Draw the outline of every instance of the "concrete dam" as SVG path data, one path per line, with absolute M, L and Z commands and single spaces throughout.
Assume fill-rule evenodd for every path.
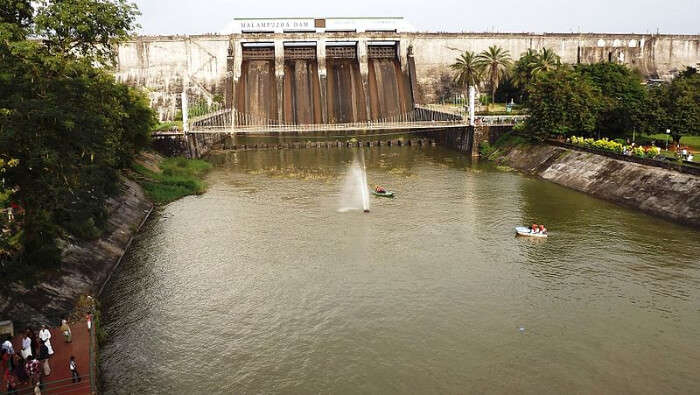
M 230 34 L 192 36 L 163 36 L 139 37 L 120 45 L 115 73 L 117 80 L 147 89 L 152 104 L 161 120 L 172 120 L 180 107 L 180 96 L 183 91 L 208 102 L 217 101 L 234 110 L 239 124 L 282 124 L 337 123 L 377 120 L 408 113 L 414 105 L 435 102 L 440 79 L 450 73 L 449 66 L 465 49 L 479 53 L 493 44 L 505 48 L 515 60 L 528 49 L 552 48 L 567 63 L 619 62 L 638 70 L 646 77 L 668 79 L 687 66 L 697 67 L 700 62 L 700 35 L 532 33 L 425 33 L 412 31 L 402 18 L 325 18 L 291 18 L 287 19 L 237 19 Z
M 356 43 L 327 43 L 322 49 L 316 42 L 286 43 L 277 52 L 274 43 L 254 42 L 241 43 L 239 56 L 233 55 L 234 77 L 229 81 L 234 97 L 231 103 L 237 111 L 238 124 L 265 124 L 270 123 L 303 124 L 342 123 L 375 120 L 407 113 L 413 109 L 413 100 L 409 77 L 401 67 L 396 44 L 369 45 L 362 64 Z

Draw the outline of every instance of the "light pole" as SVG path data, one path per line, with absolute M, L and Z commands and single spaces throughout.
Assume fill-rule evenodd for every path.
M 666 129 L 667 138 L 666 139 L 666 149 L 668 152 L 668 142 L 670 135 L 670 131 L 671 133 L 670 129 Z

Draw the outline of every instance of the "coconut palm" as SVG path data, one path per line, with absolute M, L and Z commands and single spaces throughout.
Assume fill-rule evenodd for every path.
M 495 93 L 502 78 L 506 76 L 509 68 L 512 62 L 509 52 L 500 47 L 495 46 L 491 46 L 488 50 L 484 51 L 477 56 L 477 64 L 484 70 L 485 76 L 489 80 L 492 96 L 492 102 L 495 102 Z
M 533 49 L 529 49 L 521 55 L 520 59 L 515 62 L 511 74 L 511 78 L 514 86 L 518 88 L 525 88 L 531 80 L 532 76 L 532 70 L 538 59 L 538 52 Z
M 555 69 L 561 65 L 561 60 L 559 56 L 552 50 L 546 49 L 548 48 L 543 48 L 541 52 L 537 54 L 536 59 L 531 64 L 532 68 L 531 72 L 533 77 L 536 77 L 539 73 L 550 71 Z
M 469 95 L 469 91 L 472 86 L 477 87 L 481 79 L 482 70 L 477 61 L 477 56 L 472 52 L 467 50 L 457 58 L 455 63 L 450 66 L 455 73 L 454 80 L 459 86 L 464 88 L 466 93 L 467 98 Z

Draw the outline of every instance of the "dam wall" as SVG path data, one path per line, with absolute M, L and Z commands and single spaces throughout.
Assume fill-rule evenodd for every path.
M 668 79 L 687 66 L 696 67 L 700 61 L 700 35 L 512 33 L 325 32 L 320 33 L 291 32 L 287 33 L 240 33 L 224 35 L 138 37 L 121 45 L 118 52 L 115 76 L 119 81 L 145 88 L 161 120 L 173 119 L 180 107 L 180 93 L 184 90 L 209 102 L 219 100 L 252 118 L 260 117 L 272 122 L 349 122 L 380 118 L 406 112 L 416 103 L 424 104 L 436 101 L 441 77 L 451 74 L 449 67 L 464 50 L 480 52 L 493 45 L 503 47 L 516 59 L 528 49 L 550 48 L 557 52 L 565 63 L 592 63 L 607 61 L 622 63 L 640 71 L 645 77 Z M 259 57 L 249 55 L 257 50 Z
M 696 67 L 700 61 L 700 35 L 653 35 L 631 34 L 565 34 L 551 33 L 545 34 L 475 33 L 453 34 L 449 33 L 437 34 L 408 34 L 407 44 L 413 47 L 413 54 L 416 66 L 418 84 L 421 89 L 423 101 L 430 102 L 435 99 L 435 87 L 441 75 L 450 72 L 449 66 L 461 52 L 467 50 L 479 53 L 494 45 L 501 47 L 508 51 L 514 60 L 529 49 L 538 50 L 544 48 L 552 49 L 561 57 L 562 62 L 572 64 L 583 63 L 587 64 L 607 61 L 625 64 L 640 71 L 647 78 L 671 79 L 674 74 L 688 66 Z
M 229 36 L 170 36 L 140 37 L 124 43 L 119 46 L 115 76 L 118 81 L 146 89 L 152 105 L 161 120 L 172 120 L 181 107 L 180 94 L 185 86 L 193 93 L 213 101 L 216 95 L 225 95 L 225 87 L 229 41 Z

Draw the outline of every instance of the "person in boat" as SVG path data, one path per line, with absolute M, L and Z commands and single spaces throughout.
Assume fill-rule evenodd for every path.
M 375 189 L 376 192 L 381 194 L 386 193 L 386 190 L 382 187 L 379 185 L 377 185 Z
M 533 224 L 531 229 L 531 233 L 539 233 L 539 226 L 537 224 Z
M 547 230 L 544 225 L 540 225 L 540 233 L 543 234 L 547 234 Z

